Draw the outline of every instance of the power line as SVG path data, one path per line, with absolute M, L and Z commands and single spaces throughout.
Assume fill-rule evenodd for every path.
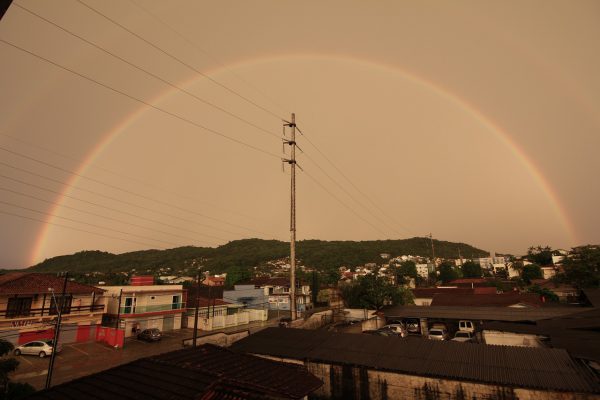
M 112 87 L 81 73 L 57 63 L 51 60 L 17 45 L 3 39 L 0 39 L 0 41 L 12 47 L 64 70 L 80 77 L 96 84 L 118 94 L 145 105 L 158 111 L 210 133 L 259 152 L 272 157 L 280 158 L 277 154 L 273 153 L 227 135 L 218 131 L 195 122 L 172 112 L 168 111 L 120 90 Z
M 78 197 L 66 194 L 23 181 L 15 178 L 0 174 L 0 177 L 25 185 L 38 189 L 59 195 L 60 196 L 69 198 L 92 205 L 134 217 L 177 229 L 216 239 L 223 241 L 228 241 L 225 239 L 191 230 L 179 227 L 157 220 L 147 218 L 131 213 L 109 207 L 96 203 L 78 198 Z M 24 170 L 26 172 L 39 177 L 53 181 L 52 179 Z M 6 165 L 6 164 L 0 162 L 1 164 Z
M 254 230 L 254 229 L 235 224 L 229 223 L 226 221 L 187 209 L 143 195 L 137 193 L 114 185 L 103 182 L 69 170 L 21 153 L 0 146 L 0 150 L 55 169 L 105 186 L 114 189 L 121 191 L 128 194 L 182 211 L 215 221 L 223 223 L 230 226 L 265 235 L 266 233 Z M 101 196 L 117 201 L 123 202 L 127 204 L 146 209 L 158 213 L 157 211 L 130 203 L 125 201 L 104 195 Z M 20 169 L 19 168 L 0 162 L 0 163 L 16 169 Z M 225 232 L 236 234 L 230 231 L 220 229 Z M 215 229 L 219 229 L 209 225 L 205 226 Z M 68 183 L 58 182 L 68 186 Z M 73 186 L 79 190 L 83 190 L 83 189 Z M 97 192 L 91 192 L 98 195 L 100 195 Z M 29 172 L 29 171 L 22 169 L 22 171 Z M 164 214 L 172 217 L 170 214 Z
M 143 185 L 167 194 L 173 195 L 187 200 L 191 200 L 205 204 L 211 207 L 220 208 L 221 210 L 231 214 L 249 219 L 259 220 L 253 217 L 215 205 L 195 197 L 188 196 L 183 194 L 167 190 L 163 188 L 141 179 L 125 175 L 98 165 L 95 163 L 88 166 L 90 168 L 105 172 L 115 176 L 143 184 Z M 79 164 L 83 163 L 81 159 L 61 153 L 56 151 L 22 139 L 0 132 L 0 135 L 10 139 L 44 151 L 54 155 L 77 162 Z
M 392 217 L 389 215 L 378 205 L 365 193 L 356 185 L 352 182 L 348 176 L 339 168 L 335 165 L 331 159 L 322 151 L 318 147 L 312 140 L 303 133 L 304 138 L 309 142 L 313 147 L 344 179 L 359 193 L 364 197 L 385 216 L 409 233 L 411 232 L 411 230 L 399 223 Z M 311 159 L 311 161 L 316 162 Z
M 115 54 L 96 44 L 50 20 L 19 4 L 14 3 L 16 6 L 63 31 L 73 36 L 103 52 L 140 71 L 171 87 L 180 91 L 195 99 L 228 115 L 235 118 L 260 131 L 269 135 L 279 138 L 278 134 L 269 131 L 231 112 L 226 109 L 204 99 L 185 89 L 180 87 L 157 75 Z
M 47 221 L 35 218 L 12 213 L 0 209 L 0 213 L 3 214 L 34 221 L 52 225 L 73 230 L 86 233 L 100 236 L 112 239 L 125 241 L 152 248 L 156 246 L 146 243 L 137 241 L 108 235 L 97 232 L 90 231 L 78 228 Z
M 134 0 L 128 0 L 133 4 L 163 26 L 172 32 L 197 51 L 200 55 L 207 57 L 218 64 L 221 68 L 226 69 L 230 74 L 234 76 L 240 81 L 251 89 L 255 91 L 273 105 L 284 111 L 284 114 L 289 114 L 288 110 L 280 104 L 276 102 L 269 96 L 257 87 L 246 80 L 232 70 L 228 69 L 226 65 L 215 57 L 210 55 L 209 53 L 202 49 L 194 42 L 184 35 L 178 30 L 157 15 L 141 5 Z
M 13 190 L 8 188 L 0 187 L 0 191 L 1 190 L 39 201 L 47 203 L 53 205 L 83 213 L 99 217 L 131 226 L 148 230 L 155 232 L 161 233 L 167 235 L 181 238 L 189 240 L 193 242 L 197 240 L 193 238 L 163 231 L 154 228 L 136 224 L 117 219 L 112 217 L 106 216 L 88 211 L 83 210 L 57 202 L 51 201 L 34 196 L 21 192 Z
M 60 216 L 56 214 L 40 211 L 35 209 L 22 206 L 13 203 L 7 202 L 0 200 L 0 204 L 2 204 L 14 207 L 20 209 L 48 216 L 86 225 L 96 228 L 103 229 L 111 231 L 122 234 L 133 236 L 140 238 L 163 243 L 168 244 L 174 246 L 180 246 L 180 244 L 157 239 L 145 236 L 122 231 L 112 228 L 81 221 L 72 218 Z
M 92 7 L 81 0 L 75 0 L 98 15 L 111 22 L 115 25 L 119 27 L 140 40 L 154 48 L 165 55 L 176 61 L 182 65 L 204 77 L 220 87 L 226 90 L 259 109 L 271 115 L 279 120 L 283 119 L 280 116 L 255 102 L 209 76 L 205 74 L 196 68 L 171 54 L 160 47 L 134 32 L 128 28 Z
M 365 222 L 378 232 L 385 236 L 386 234 L 370 221 L 366 219 L 359 214 L 352 208 L 345 203 L 336 196 L 326 187 L 309 174 L 307 171 L 303 171 L 306 176 L 308 177 L 326 192 L 332 197 L 346 208 L 352 212 L 357 217 Z

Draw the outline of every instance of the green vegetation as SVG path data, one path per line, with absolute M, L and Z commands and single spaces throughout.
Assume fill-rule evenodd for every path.
M 445 284 L 460 277 L 459 273 L 456 268 L 452 262 L 444 261 L 439 267 L 439 280 L 441 280 L 443 284 Z
M 540 266 L 535 264 L 530 264 L 524 266 L 521 273 L 521 278 L 525 283 L 529 285 L 533 279 L 539 279 L 543 278 L 543 275 Z
M 100 251 L 83 251 L 72 255 L 55 257 L 44 261 L 30 268 L 29 272 L 48 272 L 69 271 L 75 273 L 83 273 L 95 271 L 107 273 L 129 272 L 134 268 L 138 274 L 155 273 L 160 269 L 169 268 L 173 271 L 180 271 L 195 275 L 199 266 L 214 273 L 226 272 L 235 267 L 248 270 L 263 265 L 269 261 L 289 257 L 289 243 L 273 240 L 245 239 L 230 242 L 216 248 L 209 248 L 189 246 L 165 250 L 149 250 L 124 253 L 118 255 Z M 413 239 L 374 241 L 331 241 L 309 240 L 297 242 L 297 256 L 304 265 L 326 273 L 326 282 L 332 280 L 340 266 L 353 267 L 371 262 L 381 262 L 380 253 L 388 253 L 395 255 L 408 254 L 427 257 L 431 250 L 429 238 L 411 238 Z M 475 256 L 485 256 L 487 252 L 465 244 L 434 240 L 437 256 L 450 258 L 456 256 L 457 248 L 464 254 L 471 254 Z
M 470 261 L 466 261 L 462 266 L 461 271 L 462 269 L 462 274 L 464 278 L 481 278 L 482 276 L 482 269 L 480 265 L 480 264 Z
M 413 303 L 412 292 L 406 288 L 393 285 L 386 279 L 382 277 L 376 277 L 373 273 L 359 278 L 356 282 L 341 285 L 340 289 L 345 302 L 350 308 L 365 308 L 378 310 L 387 305 L 400 305 Z
M 0 339 L 0 400 L 15 400 L 23 398 L 35 392 L 35 390 L 30 384 L 16 383 L 10 382 L 9 374 L 15 371 L 19 364 L 17 360 L 13 358 L 6 358 L 5 356 L 11 352 L 14 348 L 11 342 Z
M 578 288 L 591 288 L 600 286 L 600 246 L 594 245 L 589 245 L 573 248 L 570 256 L 565 258 L 562 263 L 564 269 L 564 273 L 559 274 L 554 278 L 558 282 L 571 284 Z

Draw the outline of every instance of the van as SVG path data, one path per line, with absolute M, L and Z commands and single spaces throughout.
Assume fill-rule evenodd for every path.
M 468 320 L 460 320 L 459 323 L 459 331 L 461 331 L 473 333 L 475 330 L 475 326 L 472 321 Z

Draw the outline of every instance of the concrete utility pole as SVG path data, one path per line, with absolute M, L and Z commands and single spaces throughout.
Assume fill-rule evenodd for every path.
M 284 125 L 291 128 L 291 140 L 284 140 L 285 143 L 291 146 L 291 154 L 290 159 L 284 159 L 283 161 L 291 165 L 291 199 L 290 222 L 290 303 L 291 319 L 294 320 L 297 318 L 296 302 L 296 284 L 295 276 L 296 260 L 295 251 L 296 229 L 296 181 L 295 183 L 296 165 L 295 152 L 296 148 L 295 133 L 296 133 L 295 114 L 291 113 L 291 121 Z
M 60 335 L 60 331 L 62 316 L 65 306 L 65 301 L 66 291 L 68 279 L 68 271 L 64 275 L 63 287 L 60 302 L 55 297 L 53 288 L 49 288 L 52 292 L 54 298 L 55 306 L 57 310 L 57 315 L 58 315 L 54 334 L 52 354 L 51 355 L 48 370 L 45 387 L 45 389 L 49 389 L 51 385 L 52 376 Z

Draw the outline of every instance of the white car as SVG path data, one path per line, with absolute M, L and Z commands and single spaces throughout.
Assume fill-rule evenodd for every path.
M 22 354 L 25 355 L 34 355 L 38 356 L 42 358 L 48 355 L 51 355 L 54 350 L 54 348 L 52 340 L 46 340 L 44 341 L 35 341 L 29 342 L 19 346 L 14 349 L 14 354 L 18 356 Z M 62 346 L 59 345 L 56 350 L 58 354 L 62 350 Z
M 434 340 L 448 340 L 448 334 L 446 330 L 445 329 L 437 328 L 433 328 L 429 330 L 428 338 Z
M 389 324 L 379 329 L 386 330 L 390 330 L 394 332 L 402 337 L 404 337 L 408 336 L 408 332 L 403 324 Z
M 467 331 L 458 331 L 455 333 L 455 337 L 451 340 L 453 341 L 464 342 L 472 342 L 474 341 L 474 337 L 472 333 Z

